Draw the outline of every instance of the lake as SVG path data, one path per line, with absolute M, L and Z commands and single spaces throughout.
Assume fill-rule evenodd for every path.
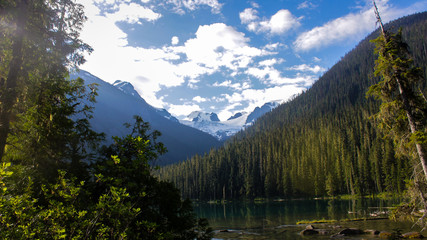
M 216 239 L 234 239 L 238 238 L 249 239 L 302 239 L 303 237 L 298 234 L 307 225 L 296 225 L 297 221 L 306 220 L 333 219 L 337 220 L 370 217 L 384 217 L 389 208 L 398 203 L 400 200 L 360 199 L 354 200 L 286 200 L 282 201 L 254 202 L 234 201 L 223 204 L 219 203 L 215 204 L 203 203 L 198 202 L 194 203 L 194 210 L 199 217 L 208 219 L 211 227 L 217 232 Z M 387 230 L 391 232 L 395 229 L 399 229 L 403 232 L 416 231 L 422 230 L 417 226 L 412 229 L 413 223 L 407 222 L 396 222 L 388 220 L 371 220 L 369 221 L 347 222 L 329 223 L 328 226 L 355 227 L 362 229 L 375 229 L 381 231 Z M 329 239 L 330 235 L 322 237 L 317 235 L 314 239 Z M 228 233 L 219 233 L 220 230 L 224 231 Z M 366 235 L 362 237 L 366 240 Z M 362 239 L 355 237 L 354 239 Z

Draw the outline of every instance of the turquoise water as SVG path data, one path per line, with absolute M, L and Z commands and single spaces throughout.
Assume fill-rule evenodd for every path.
M 236 234 L 219 234 L 220 238 L 225 239 L 224 235 L 230 235 L 232 240 L 237 238 L 252 239 L 298 239 L 303 238 L 298 234 L 306 225 L 296 225 L 297 221 L 306 220 L 333 219 L 337 220 L 344 219 L 371 217 L 384 217 L 389 208 L 398 203 L 398 200 L 389 200 L 360 199 L 356 200 L 287 200 L 278 202 L 272 201 L 259 203 L 235 201 L 222 204 L 194 203 L 194 209 L 198 217 L 207 218 L 212 228 L 217 232 L 226 230 L 230 233 Z M 421 231 L 419 227 L 412 228 L 413 224 L 409 222 L 396 222 L 388 220 L 376 220 L 374 221 L 348 222 L 340 222 L 328 225 L 338 225 L 342 227 L 357 227 L 363 229 L 375 229 L 381 231 L 392 231 L 399 228 L 402 232 L 417 231 Z M 319 239 L 323 237 L 318 236 L 313 239 Z M 362 239 L 366 239 L 365 235 Z M 325 236 L 325 239 L 330 238 Z

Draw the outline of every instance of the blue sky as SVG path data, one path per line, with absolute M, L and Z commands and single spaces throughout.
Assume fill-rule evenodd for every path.
M 305 1 L 287 0 L 260 0 L 256 1 L 236 0 L 76 0 L 84 5 L 88 19 L 81 33 L 81 38 L 94 48 L 94 52 L 86 57 L 87 61 L 81 68 L 111 83 L 118 79 L 131 82 L 146 101 L 155 107 L 164 108 L 181 119 L 193 111 L 214 112 L 218 114 L 220 119 L 224 120 L 238 112 L 249 112 L 267 102 L 274 101 L 283 102 L 311 86 L 319 77 L 376 27 L 375 18 L 371 0 L 309 0 Z M 384 22 L 406 15 L 427 10 L 427 0 L 376 0 Z

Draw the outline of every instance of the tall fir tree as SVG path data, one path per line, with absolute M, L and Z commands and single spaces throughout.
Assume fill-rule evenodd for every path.
M 10 131 L 10 124 L 16 117 L 18 108 L 17 103 L 23 103 L 26 99 L 27 90 L 31 88 L 30 84 L 35 80 L 41 81 L 63 79 L 67 76 L 69 69 L 78 65 L 84 61 L 82 52 L 91 50 L 89 46 L 83 43 L 79 38 L 79 32 L 85 19 L 82 5 L 78 4 L 71 0 L 58 0 L 54 1 L 36 0 L 1 0 L 0 5 L 0 18 L 1 24 L 0 53 L 1 64 L 0 71 L 1 84 L 0 109 L 0 159 L 3 159 Z
M 381 76 L 381 81 L 370 87 L 368 93 L 374 96 L 382 101 L 379 112 L 375 115 L 375 119 L 379 120 L 380 126 L 385 131 L 387 135 L 393 138 L 399 152 L 409 154 L 420 162 L 427 181 L 427 102 L 420 90 L 421 86 L 424 82 L 424 75 L 421 68 L 415 66 L 413 61 L 410 56 L 408 46 L 402 39 L 402 32 L 401 28 L 397 33 L 392 33 L 384 28 L 384 27 L 374 0 L 375 12 L 381 31 L 381 35 L 373 41 L 376 45 L 375 51 L 378 55 L 375 67 L 375 74 Z

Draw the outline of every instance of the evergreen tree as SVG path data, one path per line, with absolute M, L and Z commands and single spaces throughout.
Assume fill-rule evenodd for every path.
M 408 45 L 402 40 L 402 30 L 394 34 L 386 30 L 383 25 L 377 8 L 374 1 L 376 15 L 381 28 L 381 34 L 378 38 L 374 40 L 378 57 L 375 68 L 375 74 L 382 76 L 382 81 L 372 86 L 368 93 L 373 95 L 382 101 L 379 113 L 374 117 L 380 121 L 381 128 L 385 130 L 387 134 L 393 138 L 400 151 L 409 153 L 407 147 L 411 145 L 415 145 L 416 152 L 427 180 L 427 150 L 426 146 L 427 142 L 427 102 L 420 90 L 421 85 L 425 82 L 423 73 L 420 67 L 415 67 L 409 54 Z
M 79 39 L 79 32 L 85 19 L 82 5 L 78 4 L 71 0 L 58 0 L 54 1 L 36 0 L 2 0 L 0 4 L 0 21 L 2 22 L 0 44 L 0 58 L 2 63 L 0 69 L 1 86 L 0 107 L 0 159 L 3 159 L 5 149 L 7 144 L 11 121 L 16 118 L 16 109 L 20 108 L 15 104 L 24 102 L 33 81 L 63 79 L 68 75 L 68 70 L 84 61 L 82 53 L 91 48 Z

